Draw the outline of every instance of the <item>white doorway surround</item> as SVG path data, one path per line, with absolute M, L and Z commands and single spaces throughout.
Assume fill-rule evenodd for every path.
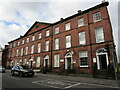
M 69 65 L 71 70 L 73 67 L 72 63 L 73 63 L 72 57 L 72 53 L 70 52 L 68 52 L 65 56 L 65 69 L 68 69 Z
M 105 48 L 101 48 L 96 51 L 97 64 L 97 68 L 98 70 L 101 69 L 105 69 L 108 65 L 109 63 L 107 50 Z
M 47 54 L 44 58 L 44 67 L 48 68 L 49 66 L 49 56 Z

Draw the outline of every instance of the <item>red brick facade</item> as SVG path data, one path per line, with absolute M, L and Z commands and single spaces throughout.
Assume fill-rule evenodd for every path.
M 37 57 L 40 57 L 40 67 L 37 68 L 41 70 L 42 70 L 44 66 L 44 62 L 45 58 L 49 59 L 49 67 L 53 67 L 50 69 L 54 72 L 61 72 L 65 69 L 65 65 L 66 61 L 68 64 L 68 60 L 67 59 L 70 58 L 71 60 L 72 69 L 76 70 L 75 71 L 75 73 L 82 73 L 84 72 L 89 74 L 92 75 L 94 63 L 93 64 L 93 59 L 97 61 L 96 62 L 98 61 L 97 55 L 96 53 L 98 49 L 105 48 L 107 44 L 114 44 L 113 40 L 112 31 L 110 20 L 107 9 L 108 3 L 109 2 L 105 2 L 89 9 L 84 11 L 82 11 L 74 15 L 59 21 L 52 24 L 37 22 L 35 22 L 25 35 L 15 40 L 9 42 L 9 59 L 7 59 L 14 63 L 7 66 L 12 65 L 13 65 L 16 60 L 19 62 L 20 59 L 22 59 L 21 65 L 22 64 L 24 59 L 26 58 L 29 63 L 30 58 L 33 57 L 34 57 L 33 61 L 35 61 L 33 64 L 32 62 L 33 67 L 36 68 L 36 62 Z M 95 28 L 99 28 L 97 27 L 103 27 L 104 38 L 104 42 L 98 43 L 96 43 Z M 88 67 L 80 67 L 80 59 L 79 52 L 82 51 L 87 51 L 88 58 L 87 59 L 88 63 Z M 86 42 L 85 45 L 80 45 L 79 42 L 79 32 L 81 32 L 84 31 L 85 33 L 85 38 Z M 54 55 L 57 55 L 55 54 L 59 54 L 60 57 L 59 62 L 59 67 L 54 67 Z M 101 18 L 99 21 L 95 22 L 93 20 L 93 14 L 97 12 L 100 12 L 101 14 Z M 66 36 L 67 36 L 70 35 L 71 37 L 71 46 L 70 48 L 66 48 Z M 112 50 L 108 50 L 106 56 L 107 54 L 106 58 L 108 59 L 107 64 L 108 65 L 110 61 L 111 59 L 112 61 Z M 77 20 L 81 18 L 84 18 L 84 25 L 80 27 L 78 27 L 78 23 Z M 58 38 L 59 38 L 59 49 L 57 50 L 54 49 L 55 45 L 55 39 Z M 49 51 L 46 52 L 45 49 L 45 42 L 48 41 L 49 41 Z M 70 27 L 71 29 L 67 31 L 65 31 L 65 25 L 66 23 L 70 23 Z M 37 48 L 38 43 L 41 43 L 41 52 L 39 53 L 37 53 L 38 46 Z M 58 34 L 54 34 L 55 28 L 58 27 L 59 27 L 59 32 Z M 34 45 L 34 54 L 31 54 L 31 46 Z M 25 55 L 25 47 L 28 46 L 28 55 Z M 22 56 L 20 56 L 20 51 L 22 47 L 24 52 Z M 49 30 L 50 32 L 50 34 L 47 38 L 46 35 L 46 31 Z M 42 33 L 42 38 L 40 39 L 38 39 L 39 33 Z M 33 34 L 35 36 L 35 40 L 31 42 Z M 14 47 L 10 48 L 11 43 L 13 47 L 14 42 L 15 44 L 16 42 L 16 47 Z M 16 50 L 19 49 L 18 56 L 16 56 Z M 29 38 L 29 43 L 26 43 L 26 39 Z M 19 41 L 20 42 L 20 46 L 17 46 L 17 42 Z M 72 54 L 67 58 L 66 58 L 68 53 Z M 25 40 L 25 44 L 22 44 L 22 40 Z M 14 55 L 12 58 L 12 51 L 14 51 Z M 108 56 L 108 51 L 111 54 L 109 55 Z M 96 64 L 98 65 L 100 62 Z M 39 26 L 36 25 L 40 24 L 39 25 Z

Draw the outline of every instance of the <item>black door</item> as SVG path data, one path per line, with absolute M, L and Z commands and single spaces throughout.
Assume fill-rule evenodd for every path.
M 48 59 L 45 59 L 45 67 L 47 70 L 48 66 Z
M 102 55 L 99 55 L 100 67 L 102 69 L 107 69 L 107 65 L 106 54 Z
M 71 69 L 71 58 L 67 58 L 67 65 L 68 69 Z

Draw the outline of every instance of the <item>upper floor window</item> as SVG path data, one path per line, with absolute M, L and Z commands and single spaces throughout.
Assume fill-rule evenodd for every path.
M 16 43 L 14 43 L 14 47 L 16 47 Z
M 60 66 L 59 63 L 60 65 L 59 61 L 60 59 L 59 54 L 55 54 L 57 55 L 54 55 L 54 67 L 59 67 Z
M 59 49 L 59 39 L 55 39 L 55 50 Z
M 49 51 L 49 41 L 46 41 L 45 46 L 45 51 Z
M 41 43 L 38 43 L 37 47 L 38 45 L 38 53 L 40 53 L 41 49 Z
M 39 32 L 38 39 L 41 39 L 42 37 L 42 33 L 40 33 Z
M 71 46 L 71 36 L 66 36 L 66 48 L 72 47 Z
M 70 30 L 70 23 L 67 23 L 65 26 L 65 30 L 68 31 L 66 30 Z
M 46 32 L 46 37 L 50 35 L 50 33 L 48 29 Z
M 104 42 L 104 38 L 103 27 L 98 27 L 100 28 L 95 28 L 96 41 L 96 43 Z
M 32 41 L 36 40 L 35 39 L 35 36 L 32 36 Z
M 24 44 L 24 40 L 22 40 L 22 44 Z
M 80 63 L 80 67 L 88 67 L 88 55 L 87 51 L 82 51 L 80 52 L 79 53 Z
M 79 35 L 79 44 L 82 45 L 86 43 L 85 36 L 85 32 L 80 32 Z
M 20 43 L 18 40 L 18 45 L 19 47 Z
M 82 18 L 78 20 L 78 27 L 80 27 L 84 25 L 84 18 Z
M 12 50 L 12 57 L 14 57 L 14 50 Z
M 16 51 L 16 56 L 18 56 L 18 48 Z
M 32 45 L 31 48 L 31 54 L 35 53 L 34 52 L 34 45 Z
M 12 44 L 10 44 L 10 48 L 12 48 Z
M 20 55 L 21 57 L 23 54 L 23 48 L 21 48 Z
M 93 18 L 94 22 L 101 20 L 101 14 L 102 13 L 98 12 L 93 14 Z
M 59 32 L 59 27 L 56 27 L 55 30 L 55 32 L 53 33 L 58 34 Z
M 28 47 L 27 45 L 25 55 L 29 54 L 28 53 Z
M 29 43 L 29 38 L 27 38 L 26 43 Z

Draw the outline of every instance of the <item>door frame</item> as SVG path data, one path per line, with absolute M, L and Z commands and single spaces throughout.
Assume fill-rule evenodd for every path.
M 72 54 L 73 53 L 69 52 L 67 54 L 66 52 L 65 59 L 65 69 L 68 69 L 68 59 L 66 58 L 71 58 L 71 70 L 73 67 L 72 63 L 73 64 Z
M 97 67 L 98 71 L 100 68 L 101 70 L 100 65 L 99 55 L 106 55 L 106 59 L 107 65 L 108 67 L 109 62 L 108 58 L 108 54 L 106 53 L 96 53 L 97 61 Z
M 45 67 L 45 62 L 46 58 L 48 60 L 47 63 L 48 61 L 47 65 L 49 68 L 49 56 L 47 54 L 44 58 L 44 62 L 43 66 Z

